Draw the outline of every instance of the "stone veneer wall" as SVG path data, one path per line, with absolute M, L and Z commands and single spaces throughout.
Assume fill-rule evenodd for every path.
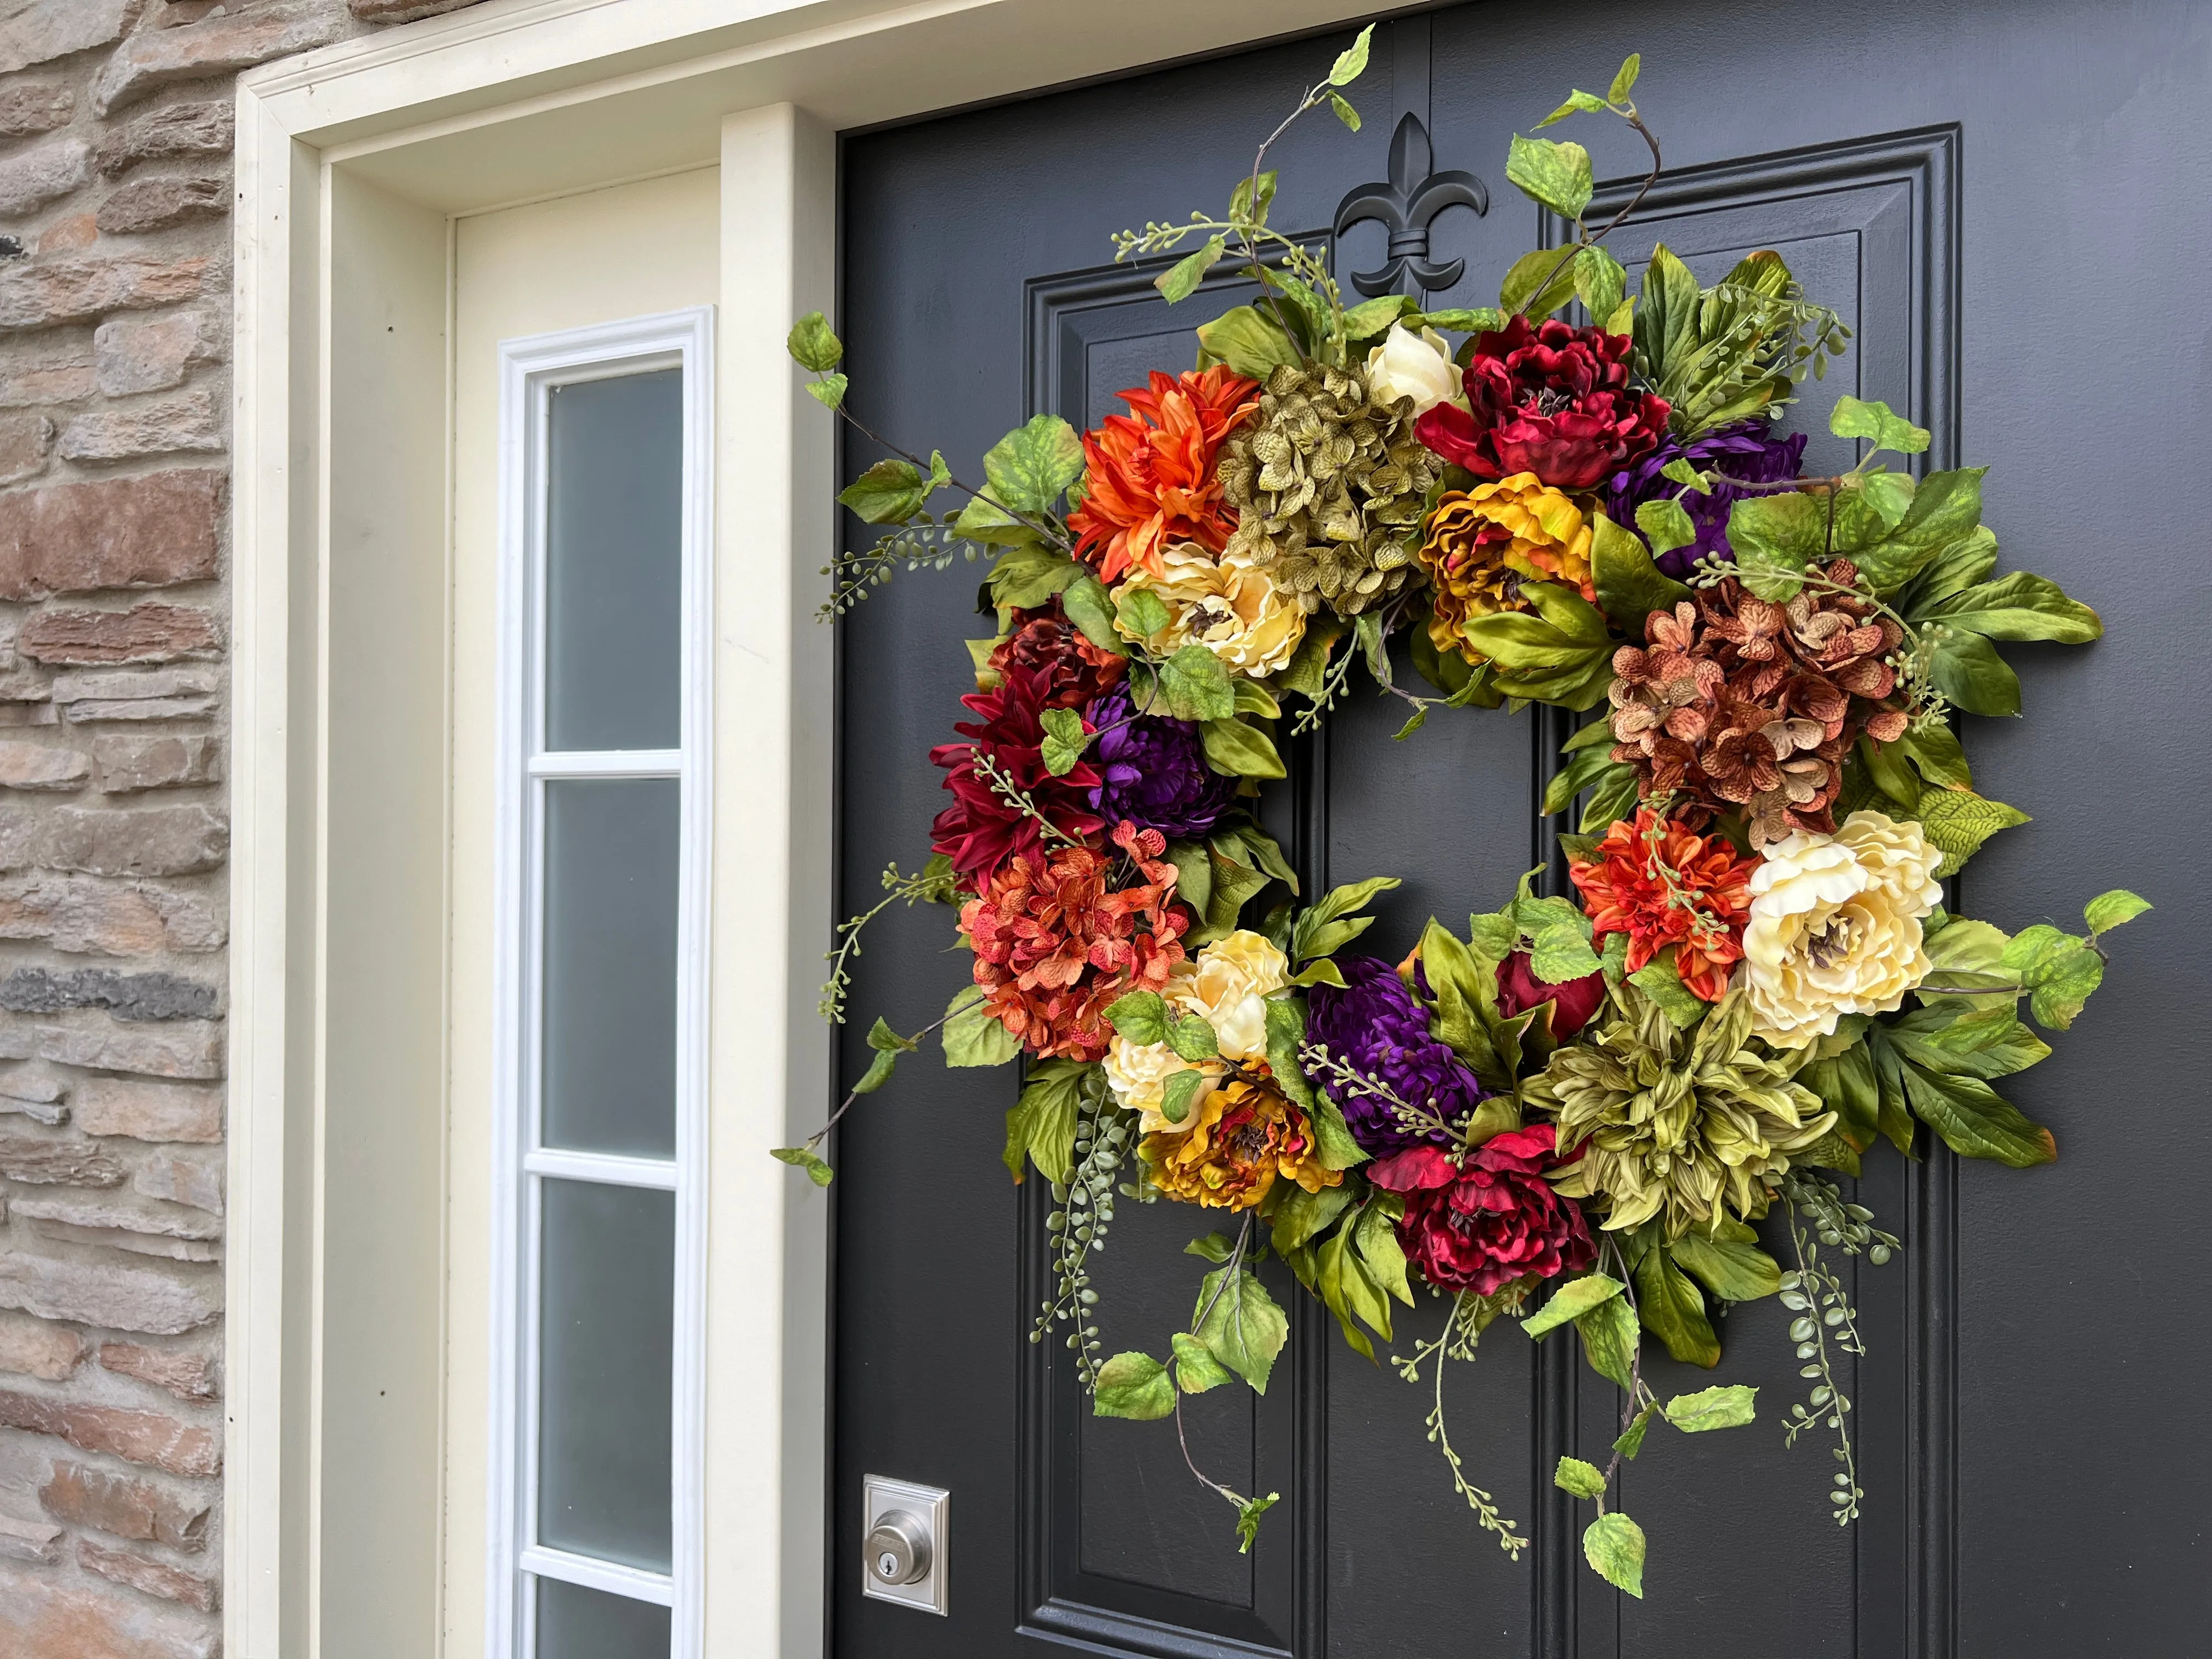
M 225 784 L 232 76 L 243 69 L 471 0 L 0 0 L 0 1659 L 208 1659 L 219 1650 L 227 811 Z

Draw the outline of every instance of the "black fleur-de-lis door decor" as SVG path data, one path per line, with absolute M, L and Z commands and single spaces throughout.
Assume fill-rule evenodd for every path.
M 1437 265 L 1429 260 L 1431 222 L 1446 208 L 1459 205 L 1486 215 L 1489 201 L 1486 186 L 1475 175 L 1462 171 L 1434 172 L 1431 137 L 1419 116 L 1408 111 L 1397 126 L 1389 148 L 1389 180 L 1361 185 L 1346 195 L 1336 212 L 1333 228 L 1340 239 L 1349 227 L 1368 221 L 1380 222 L 1388 231 L 1387 262 L 1377 270 L 1352 274 L 1352 283 L 1362 295 L 1375 298 L 1397 290 L 1409 275 L 1418 290 L 1434 291 L 1451 288 L 1464 272 L 1464 258 Z

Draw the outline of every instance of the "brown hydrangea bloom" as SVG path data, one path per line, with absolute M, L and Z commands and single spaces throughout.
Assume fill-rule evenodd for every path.
M 1411 398 L 1376 402 L 1359 369 L 1283 366 L 1273 372 L 1261 395 L 1257 418 L 1233 433 L 1220 451 L 1219 473 L 1225 501 L 1240 516 L 1226 552 L 1243 551 L 1310 614 L 1327 606 L 1346 616 L 1371 610 L 1424 578 L 1415 556 L 1427 493 L 1440 476 L 1443 462 L 1414 436 Z
M 1654 611 L 1646 620 L 1646 645 L 1622 647 L 1614 658 L 1613 758 L 1638 766 L 1641 793 L 1675 792 L 1711 811 L 1741 811 L 1754 846 L 1801 830 L 1832 834 L 1844 759 L 1862 732 L 1883 743 L 1901 736 L 1909 719 L 1889 658 L 1903 641 L 1903 630 L 1851 589 L 1858 574 L 1849 560 L 1837 560 L 1822 573 L 1827 586 L 1808 587 L 1783 605 L 1763 600 L 1732 577 L 1666 611 Z

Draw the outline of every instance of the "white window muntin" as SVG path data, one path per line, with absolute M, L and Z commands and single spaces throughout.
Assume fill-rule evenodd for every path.
M 712 309 L 702 307 L 502 342 L 500 347 L 499 677 L 494 1218 L 489 1650 L 495 1659 L 534 1659 L 536 1581 L 545 1577 L 671 1609 L 672 1659 L 693 1659 L 701 1644 L 704 1335 L 704 1218 L 708 848 L 712 434 Z M 666 1190 L 674 1197 L 671 1571 L 665 1575 L 550 1547 L 538 1540 L 542 1185 L 549 1179 Z M 673 778 L 678 786 L 674 1158 L 664 1159 L 548 1148 L 541 1143 L 546 788 L 562 779 Z M 552 392 L 560 386 L 671 368 L 680 370 L 683 403 L 678 741 L 676 748 L 554 751 L 547 747 L 547 562 Z

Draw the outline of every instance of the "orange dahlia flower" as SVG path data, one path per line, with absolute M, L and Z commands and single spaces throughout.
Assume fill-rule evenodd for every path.
M 1717 836 L 1698 836 L 1647 807 L 1611 826 L 1589 860 L 1571 863 L 1570 877 L 1584 895 L 1584 906 L 1597 933 L 1619 933 L 1628 936 L 1627 970 L 1638 971 L 1668 945 L 1674 945 L 1676 969 L 1685 987 L 1706 1001 L 1718 1003 L 1725 994 L 1731 968 L 1742 956 L 1741 939 L 1751 902 L 1749 881 L 1758 865 Z
M 993 876 L 985 892 L 963 907 L 960 925 L 975 948 L 974 981 L 986 989 L 985 1009 L 1035 1054 L 1091 1061 L 1103 1057 L 1113 1034 L 1104 1010 L 1133 990 L 1162 991 L 1185 953 L 1180 940 L 1190 924 L 1187 912 L 1171 902 L 1177 870 L 1162 857 L 1166 845 L 1160 833 L 1124 822 L 1112 837 L 1144 877 L 1143 884 L 1110 889 L 1116 859 L 1111 851 L 1086 845 L 1044 846 L 1018 853 Z
M 1119 393 L 1133 414 L 1111 416 L 1083 439 L 1087 468 L 1085 498 L 1068 520 L 1078 538 L 1077 556 L 1096 567 L 1102 580 L 1110 584 L 1132 568 L 1163 575 L 1162 551 L 1170 544 L 1189 542 L 1218 554 L 1236 526 L 1235 514 L 1224 504 L 1216 461 L 1221 441 L 1255 411 L 1257 384 L 1219 365 L 1175 377 L 1154 370 L 1148 387 Z

